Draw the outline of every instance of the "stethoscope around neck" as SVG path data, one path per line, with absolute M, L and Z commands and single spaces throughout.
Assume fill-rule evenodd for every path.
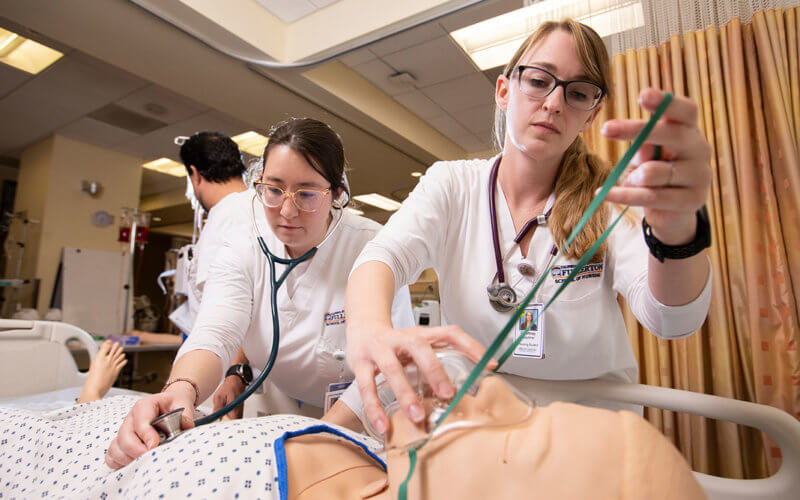
M 490 285 L 486 286 L 489 301 L 493 308 L 499 312 L 508 312 L 515 308 L 519 303 L 516 291 L 507 283 L 503 263 L 519 244 L 524 237 L 534 228 L 546 225 L 552 211 L 552 207 L 545 213 L 528 220 L 514 238 L 514 244 L 505 256 L 501 254 L 496 211 L 496 201 L 497 179 L 502 156 L 499 156 L 494 163 L 490 173 L 489 184 L 489 206 L 493 246 L 496 268 L 496 272 Z M 531 265 L 527 263 L 525 271 L 531 275 L 535 272 Z M 557 253 L 557 249 L 554 245 L 551 254 L 551 259 Z
M 251 221 L 254 235 L 262 252 L 269 262 L 270 294 L 270 301 L 273 331 L 270 353 L 266 364 L 259 376 L 245 390 L 242 394 L 219 410 L 207 416 L 194 421 L 195 426 L 203 425 L 215 421 L 228 413 L 241 404 L 263 384 L 273 367 L 277 357 L 280 341 L 280 324 L 277 303 L 277 293 L 291 271 L 300 264 L 312 258 L 320 247 L 326 243 L 334 233 L 344 217 L 343 203 L 337 202 L 333 203 L 335 208 L 332 222 L 329 227 L 322 241 L 300 256 L 295 258 L 285 258 L 275 255 L 269 248 L 259 230 L 256 218 L 256 207 L 261 205 L 254 193 L 251 202 Z M 287 266 L 276 280 L 276 264 Z M 165 414 L 153 421 L 155 426 L 156 421 L 170 414 Z M 174 438 L 174 434 L 165 436 L 169 439 Z M 177 412 L 178 420 L 181 412 Z

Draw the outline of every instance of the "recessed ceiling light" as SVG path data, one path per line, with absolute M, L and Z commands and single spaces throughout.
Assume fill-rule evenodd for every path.
M 254 156 L 258 157 L 262 156 L 266 145 L 268 141 L 268 139 L 262 135 L 254 131 L 249 131 L 233 137 L 231 139 L 239 145 L 240 150 L 248 153 Z
M 361 210 L 350 207 L 345 207 L 345 210 L 355 215 L 361 216 L 365 213 Z
M 1 62 L 31 74 L 37 74 L 49 66 L 64 55 L 62 53 L 12 32 L 0 28 L 0 62 Z
M 422 176 L 423 175 L 422 172 L 412 172 L 411 175 L 413 177 L 417 177 L 417 178 Z
M 543 0 L 533 4 L 449 33 L 482 71 L 507 64 L 526 37 L 545 21 L 553 20 L 558 21 L 566 16 L 571 17 L 593 28 L 602 37 L 644 26 L 644 15 L 640 1 L 598 0 Z
M 353 199 L 360 202 L 388 211 L 395 211 L 401 207 L 401 203 L 389 198 L 376 193 L 354 196 Z
M 187 170 L 184 165 L 167 158 L 159 158 L 159 159 L 148 162 L 142 165 L 145 168 L 166 174 L 178 177 L 183 177 L 187 176 Z

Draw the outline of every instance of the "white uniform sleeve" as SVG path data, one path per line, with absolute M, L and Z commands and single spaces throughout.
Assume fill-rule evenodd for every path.
M 247 265 L 251 260 L 245 253 L 245 249 L 226 242 L 220 250 L 210 267 L 208 279 L 205 286 L 199 313 L 191 333 L 179 351 L 176 359 L 190 351 L 200 349 L 212 352 L 220 358 L 222 370 L 220 378 L 230 365 L 231 361 L 240 347 L 250 324 L 253 298 L 253 277 Z
M 712 275 L 710 263 L 707 281 L 701 293 L 693 302 L 680 306 L 670 306 L 662 304 L 653 295 L 648 284 L 648 270 L 649 250 L 644 241 L 640 226 L 623 219 L 616 227 L 609 238 L 609 247 L 614 283 L 614 289 L 625 297 L 632 311 L 640 323 L 648 330 L 660 338 L 675 339 L 689 336 L 701 327 L 705 320 L 710 306 Z M 618 214 L 613 211 L 613 218 Z M 638 221 L 641 216 L 637 213 Z
M 424 269 L 435 267 L 437 257 L 441 255 L 450 216 L 450 200 L 457 195 L 453 178 L 452 168 L 445 164 L 437 163 L 430 167 L 399 210 L 393 215 L 373 240 L 366 245 L 354 264 L 353 269 L 368 261 L 380 261 L 387 265 L 394 273 L 396 290 L 415 281 Z

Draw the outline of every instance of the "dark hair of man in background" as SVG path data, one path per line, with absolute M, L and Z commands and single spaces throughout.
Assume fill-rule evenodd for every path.
M 220 183 L 236 177 L 241 177 L 245 169 L 238 146 L 234 141 L 224 134 L 217 132 L 199 132 L 187 139 L 181 147 L 180 154 L 181 160 L 188 170 L 190 166 L 194 166 L 200 175 L 207 181 Z

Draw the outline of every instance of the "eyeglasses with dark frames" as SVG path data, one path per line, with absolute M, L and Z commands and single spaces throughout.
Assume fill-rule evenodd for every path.
M 596 83 L 585 80 L 579 80 L 565 81 L 561 80 L 551 73 L 539 67 L 520 65 L 509 75 L 512 80 L 515 74 L 519 77 L 519 90 L 526 95 L 535 98 L 545 98 L 558 87 L 562 87 L 566 103 L 573 108 L 585 111 L 591 110 L 597 107 L 605 93 L 605 89 Z

